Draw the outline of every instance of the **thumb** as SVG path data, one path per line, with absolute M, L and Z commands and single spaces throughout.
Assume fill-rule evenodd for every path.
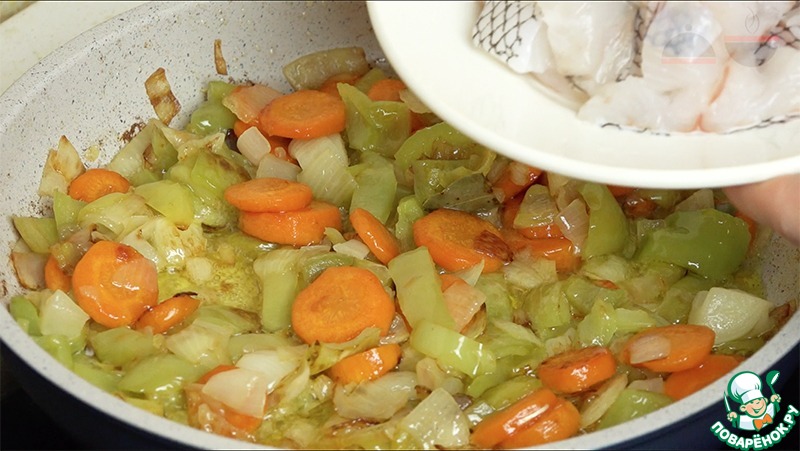
M 730 200 L 738 209 L 752 218 L 757 222 L 770 228 L 796 245 L 800 247 L 800 174 L 793 174 L 772 179 L 762 182 L 751 184 L 724 188 L 723 190 Z

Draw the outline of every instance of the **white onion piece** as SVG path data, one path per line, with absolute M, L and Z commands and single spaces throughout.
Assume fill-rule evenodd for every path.
M 147 95 L 153 108 L 159 120 L 166 125 L 169 125 L 172 119 L 180 112 L 181 106 L 172 91 L 163 68 L 157 68 L 145 81 L 145 87 Z
M 481 274 L 482 274 L 485 262 L 482 258 L 478 263 L 470 267 L 453 273 L 453 275 L 461 278 L 466 281 L 469 285 L 474 286 L 477 282 Z
M 238 137 L 236 145 L 241 154 L 253 164 L 258 165 L 264 156 L 270 153 L 271 149 L 271 146 L 268 140 L 262 134 L 257 127 L 250 127 Z
M 771 302 L 739 290 L 714 287 L 707 292 L 703 291 L 697 294 L 692 304 L 688 320 L 689 324 L 703 325 L 712 329 L 715 333 L 715 345 L 745 337 L 759 335 L 769 324 L 769 312 L 773 306 Z
M 691 194 L 691 195 L 679 203 L 674 207 L 674 211 L 690 211 L 714 208 L 715 204 L 713 191 L 710 189 L 700 189 Z
M 207 383 L 203 385 L 202 393 L 226 405 L 240 413 L 259 418 L 263 416 L 269 381 L 268 376 L 258 371 L 242 368 L 237 368 L 216 374 L 209 379 Z
M 559 228 L 567 239 L 568 239 L 580 250 L 583 246 L 588 235 L 589 225 L 589 217 L 585 203 L 579 199 L 574 199 L 569 205 L 560 211 L 556 218 L 556 223 Z
M 222 99 L 222 104 L 232 112 L 240 120 L 248 124 L 256 121 L 261 111 L 274 99 L 281 96 L 281 92 L 269 87 L 265 85 L 256 84 L 251 86 L 243 87 L 236 89 Z
M 40 307 L 40 329 L 43 335 L 63 335 L 70 339 L 78 337 L 81 333 L 85 324 L 90 318 L 67 294 L 60 290 L 56 290 L 53 294 L 44 301 Z
M 415 113 L 420 114 L 424 114 L 433 112 L 424 104 L 418 96 L 408 89 L 404 89 L 399 92 L 399 96 L 402 101 L 408 106 L 409 110 Z
M 65 136 L 61 136 L 57 148 L 49 150 L 47 158 L 43 169 L 42 176 L 38 190 L 39 196 L 52 196 L 56 191 L 66 193 L 69 185 L 76 177 L 85 171 L 85 167 L 76 149 Z
M 247 353 L 242 356 L 236 363 L 237 367 L 261 373 L 266 377 L 266 391 L 270 392 L 275 389 L 280 382 L 300 366 L 300 361 L 294 356 L 287 352 L 279 350 L 261 350 Z
M 660 335 L 644 335 L 637 338 L 629 347 L 630 355 L 630 363 L 635 365 L 641 363 L 659 359 L 666 357 L 669 353 L 671 349 L 671 345 L 669 339 Z
M 627 376 L 624 374 L 618 374 L 607 381 L 598 389 L 597 394 L 582 407 L 581 412 L 580 427 L 583 429 L 599 420 L 606 412 L 626 387 L 627 383 Z
M 642 390 L 657 393 L 664 393 L 664 380 L 658 376 L 653 378 L 646 379 L 640 380 L 636 380 L 632 382 L 627 387 L 631 389 Z
M 483 292 L 466 283 L 456 283 L 447 288 L 443 293 L 444 303 L 455 323 L 455 330 L 459 331 L 463 329 L 480 309 L 485 302 L 486 296 Z
M 48 258 L 48 254 L 41 254 L 32 252 L 24 242 L 20 238 L 11 253 L 11 261 L 19 281 L 22 286 L 28 289 L 35 290 L 39 290 L 45 288 L 44 268 Z
M 259 178 L 269 178 L 267 177 L 279 178 L 291 181 L 296 181 L 301 170 L 300 166 L 280 158 L 268 152 L 260 161 L 256 173 L 256 177 Z M 277 148 L 280 150 L 283 148 Z
M 370 252 L 369 248 L 361 241 L 356 239 L 352 239 L 341 243 L 333 244 L 333 250 L 338 253 L 345 255 L 352 256 L 358 259 L 364 259 Z
M 415 373 L 406 371 L 390 372 L 376 380 L 346 387 L 338 384 L 334 393 L 333 402 L 337 412 L 342 417 L 351 419 L 386 420 L 390 418 L 405 405 L 416 390 L 417 381 Z
M 468 419 L 451 395 L 443 387 L 435 390 L 422 401 L 407 415 L 397 424 L 399 429 L 415 438 L 417 443 L 421 444 L 423 449 L 450 448 L 462 447 L 468 444 L 470 431 Z

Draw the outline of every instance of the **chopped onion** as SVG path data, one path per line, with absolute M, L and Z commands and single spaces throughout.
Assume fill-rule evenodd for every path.
M 227 64 L 222 53 L 221 43 L 222 45 L 221 39 L 215 39 L 214 44 L 214 57 L 216 72 L 221 75 L 227 75 Z
M 516 228 L 536 227 L 552 223 L 558 214 L 558 210 L 556 205 L 549 193 L 548 188 L 542 185 L 533 184 L 526 192 L 512 226 Z
M 624 374 L 618 374 L 607 381 L 599 388 L 595 396 L 585 403 L 581 410 L 581 414 L 580 425 L 581 429 L 586 428 L 600 419 L 616 400 L 622 391 L 626 388 L 627 382 L 627 376 Z
M 588 235 L 589 225 L 589 217 L 585 203 L 580 199 L 574 199 L 563 209 L 558 214 L 555 222 L 566 238 L 568 239 L 580 250 L 583 246 Z
M 405 103 L 412 112 L 419 114 L 424 114 L 433 112 L 424 104 L 418 96 L 408 89 L 404 89 L 399 92 L 399 96 L 401 100 Z
M 671 345 L 669 339 L 660 335 L 644 335 L 637 338 L 630 346 L 630 363 L 634 365 L 644 362 L 660 359 L 666 357 L 669 353 L 671 349 Z
M 408 340 L 410 333 L 405 321 L 401 315 L 395 314 L 387 335 L 380 339 L 380 345 L 395 343 L 399 344 Z
M 336 252 L 345 255 L 352 256 L 358 259 L 364 259 L 370 252 L 369 248 L 361 241 L 356 239 L 352 239 L 342 243 L 334 244 L 332 249 Z
M 41 254 L 32 252 L 22 239 L 18 240 L 11 253 L 11 261 L 20 284 L 25 288 L 33 290 L 39 290 L 45 288 L 44 268 L 48 258 L 48 254 Z
M 713 190 L 709 189 L 700 189 L 691 194 L 691 195 L 674 207 L 674 211 L 690 211 L 714 208 L 715 204 Z
M 236 145 L 241 154 L 254 165 L 258 165 L 264 156 L 270 153 L 271 149 L 271 146 L 268 140 L 262 134 L 257 127 L 250 127 L 238 137 Z
M 44 301 L 40 307 L 40 330 L 43 335 L 63 335 L 70 339 L 78 337 L 82 333 L 84 325 L 90 318 L 67 294 L 60 290 L 56 290 L 53 294 Z
M 485 264 L 485 260 L 481 259 L 478 263 L 470 267 L 453 273 L 455 275 L 461 278 L 466 281 L 470 285 L 474 287 L 481 275 Z
M 249 124 L 254 123 L 258 118 L 260 113 L 272 100 L 283 95 L 282 93 L 268 86 L 260 84 L 255 84 L 251 86 L 241 87 L 234 90 L 222 99 L 223 106 L 227 107 L 240 120 Z
M 469 323 L 474 316 L 481 308 L 486 300 L 486 295 L 481 291 L 466 283 L 458 283 L 450 286 L 443 293 L 444 303 L 455 323 L 455 330 L 460 331 Z
M 502 268 L 502 270 L 505 280 L 511 284 L 527 290 L 549 283 L 558 282 L 558 277 L 555 260 L 540 258 L 533 258 L 528 254 L 524 254 L 529 258 L 516 259 Z
M 345 418 L 374 420 L 383 421 L 389 419 L 407 403 L 416 390 L 417 381 L 415 373 L 406 371 L 390 372 L 376 380 L 360 384 L 347 386 L 337 385 L 334 393 L 333 402 L 338 414 Z
M 664 380 L 658 376 L 653 378 L 632 381 L 627 387 L 631 389 L 642 390 L 657 393 L 664 393 Z
M 283 159 L 279 158 L 271 153 L 267 153 L 260 161 L 256 172 L 256 177 L 261 178 L 273 177 L 292 181 L 296 181 L 301 169 L 299 166 Z M 282 150 L 282 148 L 278 148 L 278 150 Z
M 443 387 L 435 390 L 398 423 L 398 429 L 407 433 L 416 440 L 417 444 L 423 449 L 445 448 L 446 449 L 466 446 L 469 442 L 470 431 L 468 419 L 451 395 Z
M 76 177 L 85 171 L 85 167 L 76 149 L 65 136 L 61 136 L 58 145 L 55 149 L 50 149 L 45 163 L 42 176 L 38 190 L 39 196 L 51 196 L 56 192 L 66 193 L 69 185 Z
M 265 375 L 267 379 L 266 391 L 270 392 L 275 389 L 282 380 L 297 369 L 300 365 L 300 360 L 295 356 L 281 349 L 276 350 L 263 350 L 250 352 L 243 355 L 236 363 L 237 367 L 259 372 Z
M 261 419 L 264 414 L 264 409 L 270 377 L 261 372 L 243 368 L 237 368 L 215 374 L 203 385 L 202 393 L 226 405 L 240 413 Z
M 172 91 L 163 68 L 158 68 L 155 72 L 148 77 L 145 82 L 145 88 L 149 99 L 155 111 L 157 116 L 164 124 L 169 125 L 172 119 L 177 115 L 181 108 L 180 104 Z
M 715 345 L 746 337 L 760 335 L 769 325 L 769 313 L 773 306 L 771 302 L 739 290 L 715 287 L 707 291 L 701 291 L 695 297 L 689 314 L 688 323 L 707 326 L 715 332 Z

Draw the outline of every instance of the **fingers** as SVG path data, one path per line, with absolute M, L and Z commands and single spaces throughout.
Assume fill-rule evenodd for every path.
M 761 224 L 770 228 L 787 239 L 795 245 L 800 246 L 800 173 L 776 178 L 758 183 L 725 188 L 724 191 L 733 204 L 740 210 Z

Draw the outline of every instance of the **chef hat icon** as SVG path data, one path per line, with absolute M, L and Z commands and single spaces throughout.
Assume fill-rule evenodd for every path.
M 738 374 L 729 381 L 728 388 L 728 395 L 737 402 L 741 404 L 745 404 L 752 400 L 765 397 L 761 392 L 762 383 L 758 375 L 751 372 L 743 372 Z

